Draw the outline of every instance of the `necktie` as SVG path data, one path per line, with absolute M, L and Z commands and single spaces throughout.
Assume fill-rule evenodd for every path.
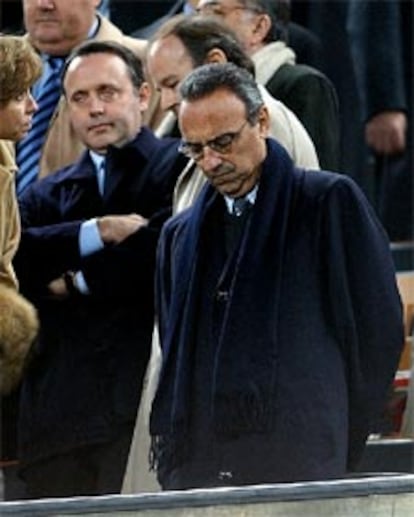
M 38 175 L 41 151 L 50 120 L 53 114 L 60 96 L 60 89 L 61 85 L 60 76 L 61 69 L 64 61 L 63 58 L 54 58 L 50 57 L 48 60 L 48 69 L 44 84 L 36 99 L 38 105 L 38 109 L 33 116 L 32 127 L 24 139 L 19 142 L 16 147 L 18 171 L 17 176 L 17 193 L 20 194 L 30 184 L 35 181 Z
M 97 170 L 97 176 L 98 188 L 101 196 L 103 196 L 104 192 L 105 182 L 105 177 L 106 171 L 105 167 L 106 163 L 106 159 L 102 160 Z
M 244 212 L 248 209 L 251 204 L 249 200 L 245 198 L 238 198 L 234 200 L 232 214 L 237 217 L 238 217 L 242 216 Z

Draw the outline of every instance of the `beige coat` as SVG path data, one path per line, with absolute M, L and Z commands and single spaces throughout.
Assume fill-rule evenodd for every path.
M 72 163 L 76 160 L 84 149 L 83 145 L 75 134 L 70 124 L 68 111 L 66 102 L 63 96 L 62 96 L 51 120 L 45 142 L 43 146 L 40 167 L 39 177 L 44 177 L 59 169 Z M 124 45 L 132 50 L 140 59 L 144 59 L 147 42 L 124 35 L 118 28 L 105 18 L 98 15 L 100 20 L 100 26 L 97 34 L 94 39 L 101 41 L 106 40 L 115 41 Z M 155 95 L 147 112 L 144 122 L 151 125 L 158 112 L 158 97 Z
M 11 142 L 0 140 L 0 284 L 6 285 L 17 288 L 17 281 L 11 263 L 18 246 L 20 231 L 20 222 L 19 218 L 15 192 L 15 175 L 16 169 L 14 157 L 14 148 Z
M 20 233 L 20 223 L 15 191 L 15 184 L 14 177 L 16 169 L 14 158 L 14 148 L 12 143 L 0 139 L 0 394 L 8 393 L 20 379 L 28 351 L 38 329 L 38 322 L 36 312 L 33 306 L 16 292 L 17 282 L 11 263 L 18 246 Z

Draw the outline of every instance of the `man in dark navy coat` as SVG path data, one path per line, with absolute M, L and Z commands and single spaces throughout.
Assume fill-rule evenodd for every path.
M 396 369 L 403 342 L 401 307 L 387 237 L 369 204 L 353 181 L 341 174 L 297 169 L 279 143 L 267 137 L 270 118 L 253 78 L 229 63 L 206 65 L 195 70 L 182 82 L 179 124 L 184 140 L 180 149 L 196 161 L 209 181 L 191 208 L 166 222 L 160 239 L 156 273 L 158 319 L 163 363 L 151 415 L 152 457 L 163 489 L 175 489 L 330 479 L 344 476 L 357 465 L 368 435 L 383 406 Z
M 184 167 L 175 140 L 160 141 L 146 128 L 141 126 L 141 117 L 148 104 L 150 90 L 144 80 L 141 63 L 129 50 L 115 43 L 89 42 L 80 47 L 70 56 L 64 70 L 63 84 L 73 126 L 88 149 L 76 163 L 31 186 L 21 197 L 22 239 L 16 262 L 23 292 L 37 305 L 41 322 L 41 332 L 23 383 L 19 432 L 21 467 L 31 497 L 86 495 L 119 492 L 149 351 L 153 322 L 153 274 L 156 246 L 161 225 L 170 214 L 171 197 L 177 173 Z

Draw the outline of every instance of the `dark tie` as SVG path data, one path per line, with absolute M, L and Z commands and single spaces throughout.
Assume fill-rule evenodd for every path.
M 48 60 L 48 73 L 43 86 L 36 99 L 38 105 L 38 109 L 33 116 L 32 127 L 24 139 L 19 142 L 16 147 L 18 171 L 17 176 L 17 193 L 21 194 L 25 188 L 37 179 L 42 146 L 44 142 L 49 123 L 59 99 L 61 85 L 60 74 L 64 60 L 63 58 L 54 58 L 50 57 Z
M 238 198 L 234 200 L 232 214 L 233 215 L 237 217 L 241 217 L 244 213 L 250 206 L 251 205 L 250 201 L 246 198 Z

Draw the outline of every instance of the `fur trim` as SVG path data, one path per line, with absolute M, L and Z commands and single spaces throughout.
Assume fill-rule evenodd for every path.
M 13 289 L 0 284 L 0 393 L 5 394 L 9 392 L 16 386 L 22 375 L 26 357 L 38 331 L 39 324 L 36 310 L 31 303 Z

